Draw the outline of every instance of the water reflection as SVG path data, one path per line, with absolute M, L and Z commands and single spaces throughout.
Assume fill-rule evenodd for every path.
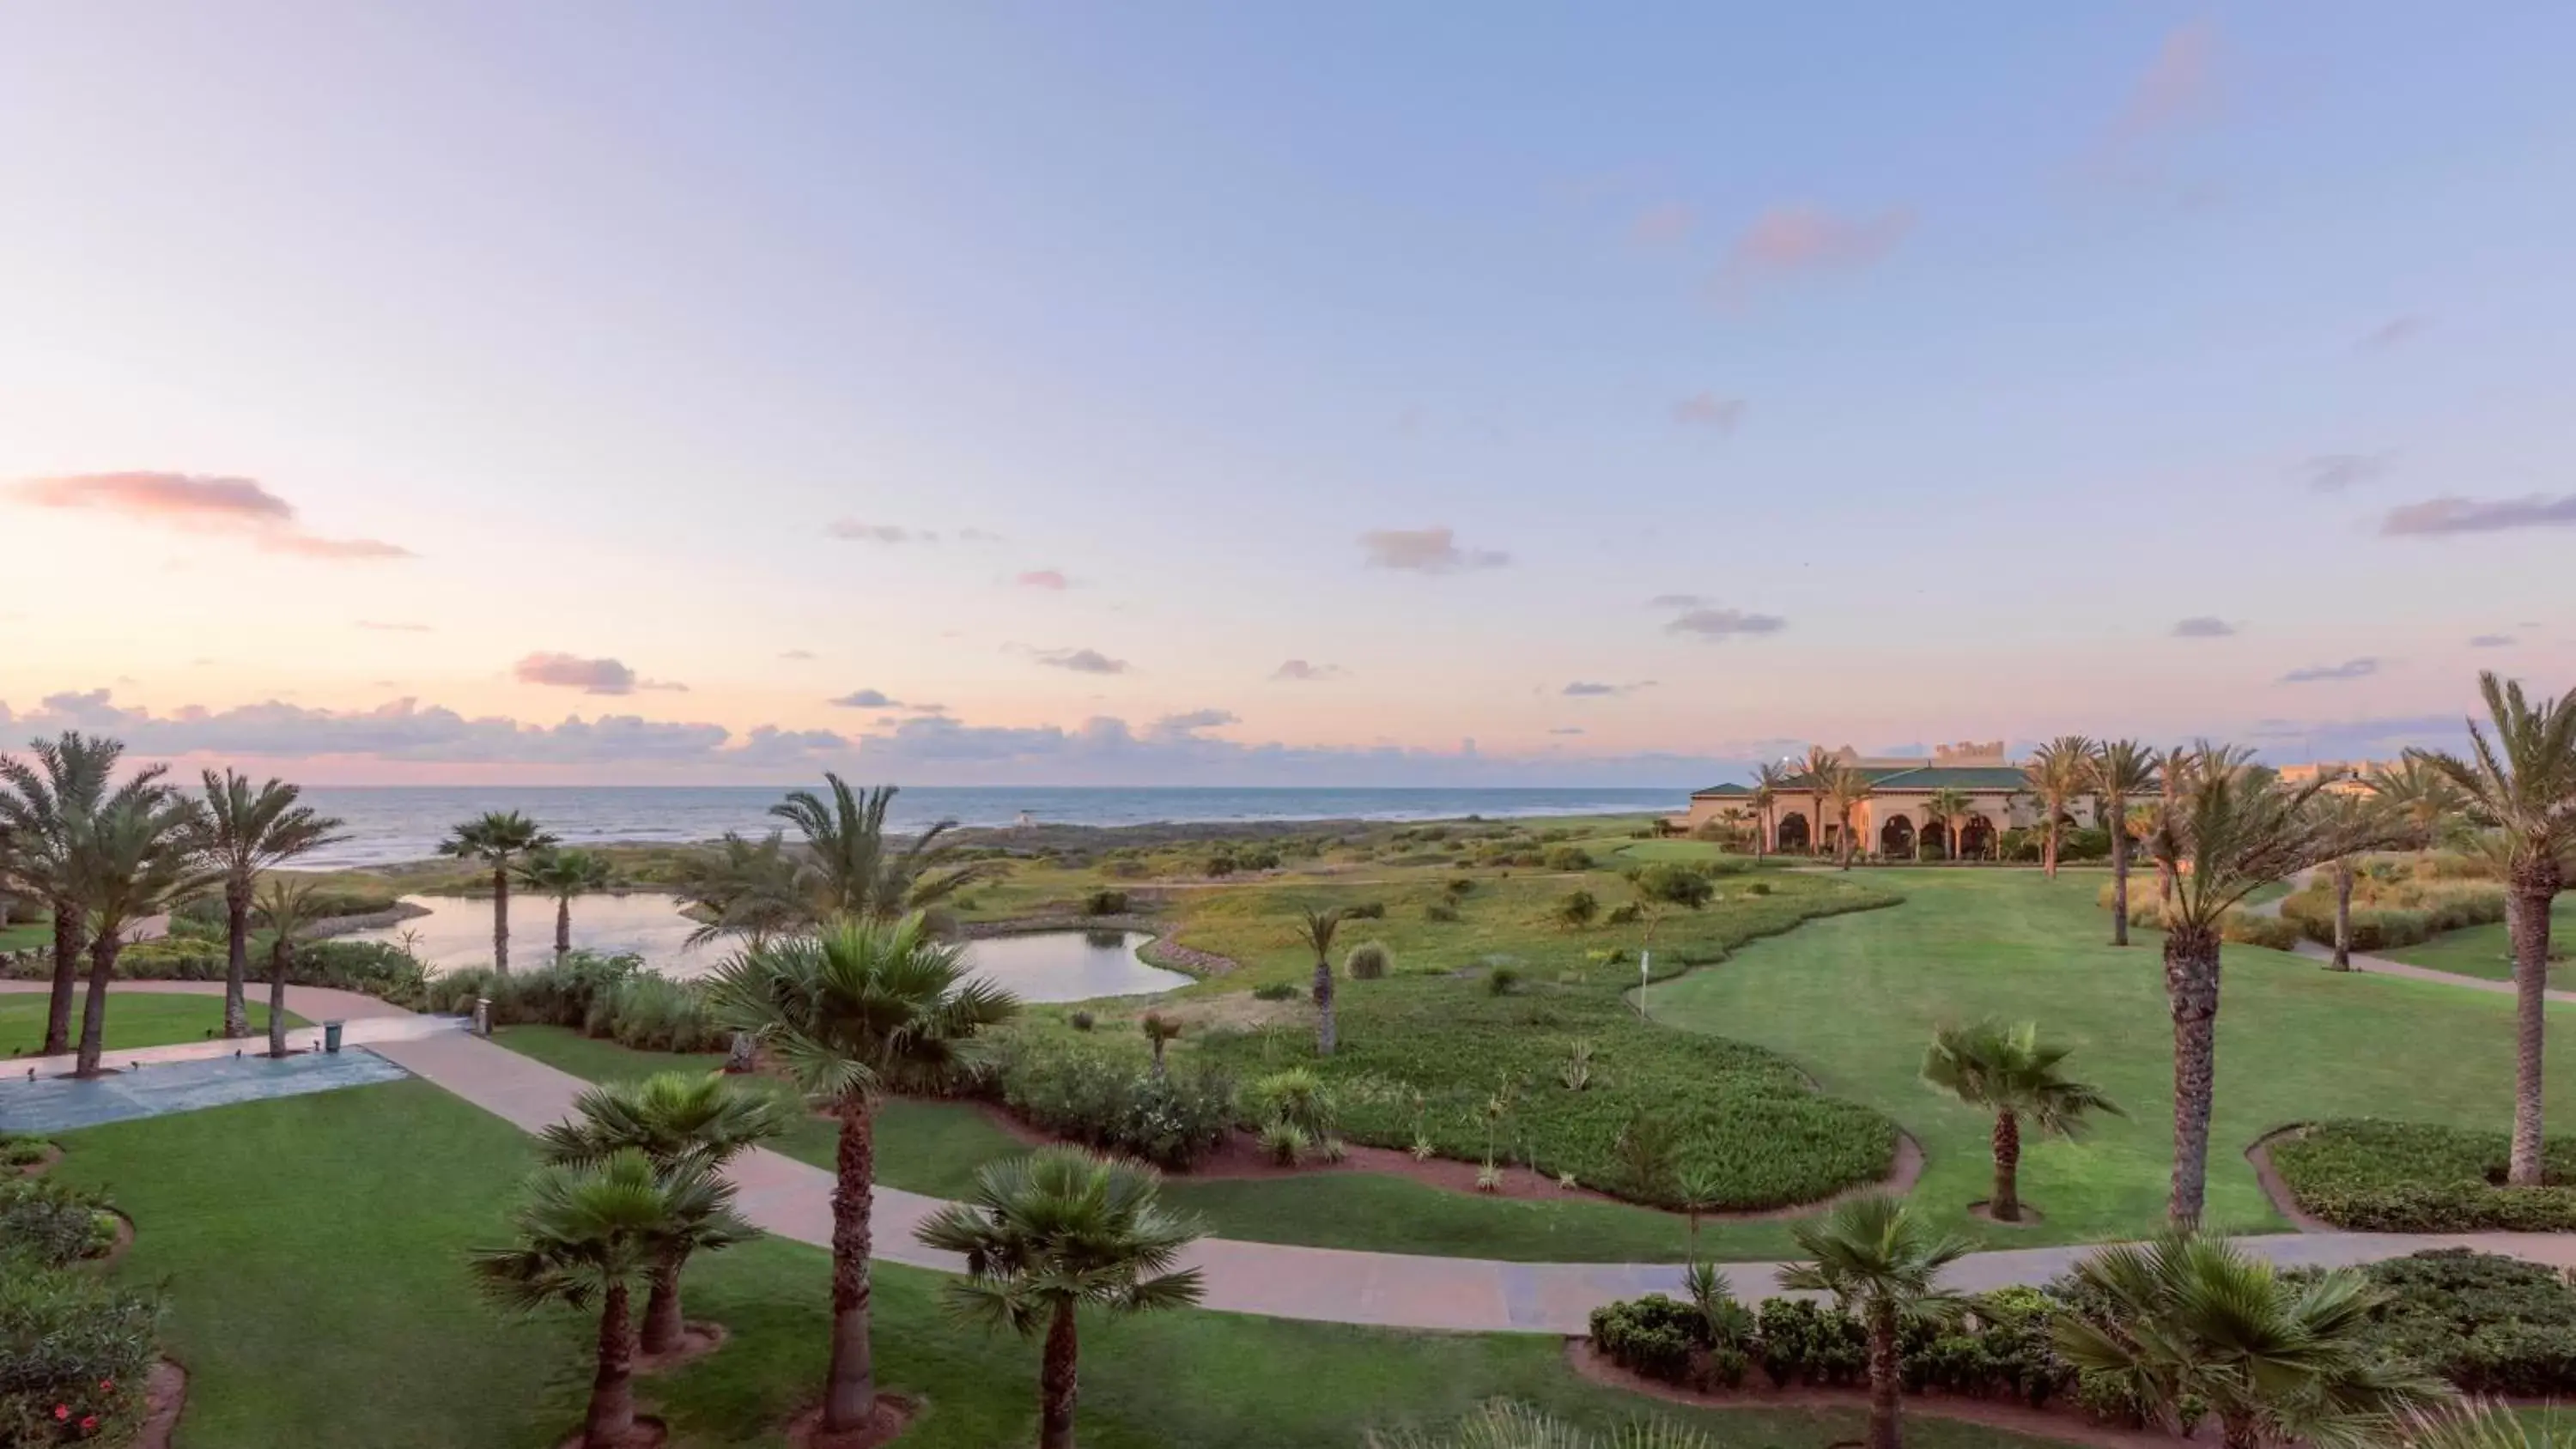
M 1151 994 L 1189 983 L 1189 976 L 1143 964 L 1134 953 L 1149 937 L 1140 933 L 1095 930 L 1045 932 L 970 942 L 967 953 L 980 974 L 1031 1001 L 1070 1001 L 1099 996 Z M 732 938 L 694 946 L 688 940 L 697 924 L 680 913 L 678 898 L 664 892 L 634 892 L 621 895 L 584 895 L 572 902 L 572 942 L 575 948 L 607 954 L 636 954 L 657 972 L 683 979 L 705 974 L 740 945 Z M 493 911 L 490 899 L 416 895 L 405 900 L 429 912 L 393 927 L 354 933 L 349 939 L 402 944 L 409 932 L 413 952 L 435 971 L 489 965 Z M 551 958 L 556 914 L 552 900 L 514 894 L 510 910 L 512 959 L 521 968 L 541 965 Z

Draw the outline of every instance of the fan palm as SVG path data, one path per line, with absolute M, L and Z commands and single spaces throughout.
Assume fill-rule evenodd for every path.
M 71 1050 L 72 1008 L 87 940 L 86 921 L 73 876 L 72 841 L 76 825 L 100 809 L 125 746 L 118 741 L 67 731 L 57 738 L 33 743 L 33 764 L 0 755 L 0 830 L 9 836 L 10 873 L 22 891 L 45 901 L 50 914 L 53 969 L 42 1055 L 58 1055 Z M 153 787 L 166 770 L 156 764 L 138 771 L 127 783 L 129 790 Z
M 2362 858 L 2370 850 L 2394 843 L 2408 836 L 2410 829 L 2382 796 L 2345 789 L 2326 789 L 2314 797 L 2308 808 L 2319 815 L 2326 829 L 2346 847 L 2322 864 L 2329 874 L 2335 897 L 2335 925 L 2330 970 L 2350 971 L 2351 904 Z
M 2408 823 L 2409 844 L 2421 851 L 2430 851 L 2440 840 L 2446 828 L 2466 811 L 2468 800 L 2442 769 L 2421 755 L 2405 757 L 2392 766 L 2376 767 L 2368 778 L 2369 787 Z
M 2065 735 L 2039 747 L 2024 769 L 2025 787 L 2039 805 L 2043 871 L 2048 877 L 2056 877 L 2065 818 L 2074 801 L 2092 786 L 2094 744 L 2087 736 Z
M 574 1165 L 600 1162 L 622 1151 L 638 1151 L 665 1173 L 694 1164 L 717 1169 L 744 1152 L 786 1132 L 791 1120 L 777 1097 L 709 1073 L 665 1072 L 637 1081 L 607 1083 L 586 1089 L 574 1102 L 575 1117 L 549 1125 L 540 1136 L 547 1161 Z M 685 1325 L 680 1292 L 681 1276 L 694 1243 L 671 1241 L 650 1268 L 650 1290 L 641 1328 L 640 1348 L 650 1356 L 679 1348 Z
M 1767 854 L 1775 825 L 1774 817 L 1778 800 L 1789 784 L 1790 776 L 1782 766 L 1773 762 L 1764 762 L 1756 767 L 1748 796 L 1748 802 L 1758 815 L 1759 823 L 1756 830 L 1755 839 L 1757 858 Z
M 1805 762 L 1801 781 L 1808 794 L 1811 807 L 1809 855 L 1822 855 L 1826 804 L 1831 777 L 1841 766 L 1842 762 L 1839 756 L 1819 745 L 1811 745 Z
M 585 1449 L 614 1449 L 629 1442 L 636 1431 L 631 1379 L 634 1336 L 629 1307 L 632 1286 L 678 1241 L 700 1250 L 715 1250 L 759 1236 L 733 1209 L 734 1189 L 701 1164 L 663 1172 L 641 1153 L 628 1149 L 591 1164 L 542 1166 L 528 1180 L 525 1201 L 511 1218 L 518 1241 L 511 1247 L 473 1250 L 470 1262 L 487 1295 L 506 1307 L 529 1312 L 557 1304 L 581 1310 L 599 1304 L 593 1381 L 579 1444 Z
M 248 939 L 254 891 L 261 873 L 345 837 L 336 833 L 343 822 L 299 805 L 300 787 L 272 778 L 255 789 L 248 778 L 229 768 L 202 772 L 204 849 L 222 872 L 227 934 L 227 965 L 223 1034 L 230 1039 L 248 1034 L 245 987 L 249 956 Z
M 2322 1449 L 2386 1445 L 2402 1417 L 2449 1401 L 2448 1388 L 2378 1354 L 2368 1338 L 2369 1319 L 2383 1296 L 2355 1269 L 2332 1269 L 2293 1283 L 2223 1239 L 2172 1231 L 2152 1243 L 2105 1248 L 2077 1265 L 2075 1306 L 2054 1320 L 2056 1350 L 2083 1371 L 2119 1382 L 2175 1432 L 2187 1431 L 2181 1405 L 2204 1404 L 2219 1417 L 2226 1449 L 2301 1442 Z
M 1952 860 L 1965 858 L 1962 842 L 1965 821 L 1973 811 L 1973 803 L 1964 792 L 1954 787 L 1942 787 L 1931 792 L 1919 807 L 1927 826 L 1937 826 L 1942 830 L 1946 857 Z M 1921 836 L 1918 832 L 1918 855 Z
M 733 957 L 718 968 L 707 985 L 708 1007 L 722 1024 L 756 1037 L 838 1120 L 833 1223 L 832 1341 L 823 1419 L 826 1431 L 848 1431 L 869 1422 L 876 1398 L 869 1332 L 875 1105 L 885 1093 L 943 1090 L 970 1073 L 986 1058 L 978 1033 L 1009 1019 L 1019 1006 L 1012 994 L 969 976 L 961 947 L 937 941 L 917 912 L 897 922 L 861 918 L 833 921 L 814 936 L 772 940 Z
M 494 892 L 494 964 L 497 971 L 506 974 L 509 968 L 509 896 L 514 863 L 525 857 L 555 847 L 559 839 L 516 810 L 507 812 L 490 812 L 455 826 L 449 837 L 436 848 L 440 854 L 490 865 Z
M 1873 787 L 1865 771 L 1845 764 L 1836 766 L 1827 781 L 1827 801 L 1838 823 L 1838 864 L 1841 869 L 1849 871 L 1855 850 L 1854 816 L 1863 804 L 1872 797 Z
M 614 876 L 613 862 L 603 854 L 579 849 L 546 849 L 526 857 L 513 868 L 514 879 L 521 887 L 553 899 L 556 906 L 554 952 L 559 958 L 571 951 L 571 900 L 581 893 L 606 889 Z
M 1926 1053 L 1922 1073 L 1926 1081 L 1968 1105 L 1985 1108 L 1995 1115 L 1992 1133 L 1993 1187 L 1987 1210 L 1997 1221 L 2019 1222 L 2018 1173 L 2022 1123 L 2026 1120 L 2041 1133 L 2073 1138 L 2080 1132 L 2087 1112 L 2124 1113 L 2094 1085 L 2067 1079 L 2059 1069 L 2073 1048 L 2039 1042 L 2035 1023 L 2010 1025 L 1989 1021 L 1965 1027 L 1941 1028 Z
M 2512 1185 L 2535 1186 L 2541 1183 L 2544 1027 L 2552 900 L 2576 873 L 2576 691 L 2531 705 L 2519 685 L 2486 671 L 2479 682 L 2490 718 L 2485 726 L 2470 721 L 2471 760 L 2441 753 L 2415 754 L 2444 776 L 2497 827 L 2486 843 L 2506 877 L 2508 935 L 2513 949 L 2517 1008 L 2516 1098 L 2508 1177 Z
M 220 873 L 205 867 L 197 848 L 201 827 L 196 803 L 152 781 L 130 779 L 89 816 L 72 822 L 70 858 L 73 897 L 89 915 L 89 974 L 76 1059 L 76 1074 L 89 1077 L 99 1071 L 109 986 L 128 930 L 143 919 L 166 912 L 177 903 L 215 883 Z
M 2129 872 L 2131 839 L 2126 824 L 2132 802 L 2158 788 L 2157 752 L 2136 740 L 2123 739 L 2098 742 L 2088 760 L 2088 781 L 2101 806 L 2099 818 L 2110 834 L 2113 881 L 2113 945 L 2126 947 L 2129 943 Z
M 859 793 L 835 774 L 826 773 L 829 801 L 807 790 L 793 791 L 769 813 L 792 824 L 805 839 L 809 855 L 799 874 L 814 919 L 857 915 L 885 920 L 940 903 L 985 873 L 982 862 L 950 865 L 954 850 L 941 839 L 958 824 L 949 819 L 932 824 L 898 852 L 886 840 L 885 819 L 897 787 L 878 786 Z
M 1779 1285 L 1786 1290 L 1829 1292 L 1861 1321 L 1867 1337 L 1870 1404 L 1867 1437 L 1868 1449 L 1895 1449 L 1899 1446 L 1900 1330 L 1909 1321 L 1945 1319 L 1959 1311 L 1963 1302 L 1937 1285 L 1942 1270 L 1973 1249 L 1970 1242 L 1954 1235 L 1929 1233 L 1902 1202 L 1890 1197 L 1874 1195 L 1844 1201 L 1818 1219 L 1794 1224 L 1791 1236 L 1814 1261 L 1788 1266 L 1779 1274 Z
M 782 836 L 775 830 L 757 842 L 727 831 L 717 852 L 697 852 L 682 862 L 676 889 L 699 924 L 688 936 L 689 945 L 703 944 L 728 933 L 742 935 L 754 947 L 776 934 L 797 930 L 813 922 L 800 888 L 797 864 L 786 856 Z
M 286 1057 L 285 994 L 296 937 L 315 922 L 316 883 L 274 875 L 262 883 L 253 904 L 259 924 L 268 935 L 267 952 L 269 959 L 268 1055 L 276 1059 Z
M 1595 1434 L 1523 1403 L 1498 1400 L 1481 1405 L 1473 1414 L 1445 1432 L 1414 1430 L 1383 1432 L 1372 1430 L 1364 1436 L 1363 1449 L 1716 1449 L 1715 1442 L 1699 1432 L 1662 1420 L 1635 1421 L 1604 1434 Z
M 1343 917 L 1341 910 L 1316 910 L 1311 908 L 1304 911 L 1296 929 L 1298 943 L 1311 949 L 1315 962 L 1311 991 L 1318 1011 L 1318 1055 L 1333 1056 L 1337 1046 L 1337 1025 L 1334 1006 L 1335 982 L 1330 959 L 1333 941 Z
M 1039 1449 L 1074 1449 L 1078 1372 L 1077 1309 L 1089 1307 L 1119 1316 L 1195 1305 L 1204 1290 L 1199 1269 L 1176 1267 L 1182 1252 L 1205 1231 L 1196 1219 L 1167 1211 L 1159 1202 L 1159 1173 L 1068 1146 L 1053 1146 L 983 1166 L 968 1200 L 949 1204 L 915 1231 L 922 1245 L 964 1256 L 967 1277 L 947 1284 L 948 1306 L 959 1318 L 1031 1337 L 1043 1335 Z

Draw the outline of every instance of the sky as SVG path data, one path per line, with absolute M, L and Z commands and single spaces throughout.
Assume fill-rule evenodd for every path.
M 238 762 L 318 783 L 754 783 L 841 772 L 905 784 L 1702 784 L 1708 771 L 1819 741 L 1877 751 L 2062 734 L 2232 738 L 2286 761 L 2453 740 L 2485 668 L 2553 693 L 2576 683 L 2576 99 L 2576 6 L 2364 3 L 2009 5 L 900 5 L 93 0 L 0 13 L 0 741 L 95 728 L 154 758 Z

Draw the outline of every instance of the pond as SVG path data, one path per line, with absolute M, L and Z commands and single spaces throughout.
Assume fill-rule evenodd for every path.
M 1153 994 L 1190 983 L 1190 976 L 1144 964 L 1134 952 L 1151 937 L 1142 933 L 1053 931 L 969 942 L 968 958 L 980 974 L 1033 1002 L 1062 1002 L 1102 996 Z M 687 940 L 697 924 L 680 913 L 677 897 L 661 892 L 581 895 L 572 902 L 572 942 L 577 949 L 640 956 L 652 970 L 683 980 L 705 974 L 740 946 L 733 938 L 694 946 Z M 488 899 L 445 896 L 411 896 L 404 901 L 428 912 L 392 927 L 352 933 L 347 939 L 410 944 L 415 955 L 434 970 L 487 966 L 491 958 L 492 905 Z M 510 908 L 512 963 L 525 969 L 550 960 L 555 910 L 552 900 L 514 894 Z

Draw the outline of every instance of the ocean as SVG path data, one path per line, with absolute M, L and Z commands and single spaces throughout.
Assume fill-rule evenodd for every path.
M 1482 816 L 1489 818 L 1590 814 L 1671 813 L 1686 805 L 1687 789 L 1242 788 L 906 787 L 894 799 L 888 823 L 904 833 L 950 817 L 968 826 L 1009 826 L 1025 815 L 1039 823 L 1101 826 L 1345 819 L 1396 821 Z M 785 794 L 783 787 L 315 787 L 305 789 L 305 803 L 344 822 L 348 840 L 298 860 L 302 868 L 331 869 L 427 859 L 454 823 L 488 811 L 521 810 L 569 844 L 680 843 L 714 840 L 730 829 L 756 835 L 780 824 L 765 812 Z

